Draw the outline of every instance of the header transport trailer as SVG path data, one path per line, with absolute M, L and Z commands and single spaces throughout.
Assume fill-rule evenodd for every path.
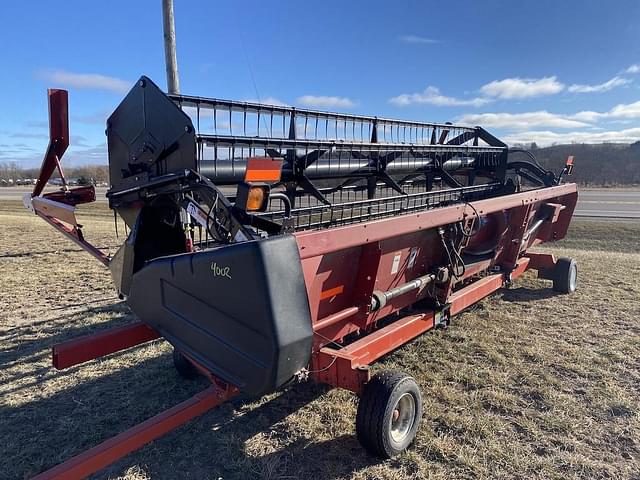
M 109 267 L 118 293 L 141 321 L 53 346 L 53 364 L 59 370 L 161 337 L 173 344 L 176 370 L 186 379 L 204 375 L 211 380 L 210 389 L 46 472 L 38 478 L 75 478 L 89 475 L 192 418 L 242 392 L 255 397 L 297 381 L 310 380 L 349 390 L 360 396 L 355 428 L 361 444 L 372 454 L 385 458 L 401 453 L 413 441 L 422 417 L 421 395 L 416 381 L 405 373 L 384 371 L 370 376 L 370 364 L 432 328 L 449 324 L 451 317 L 533 268 L 559 292 L 570 293 L 576 288 L 576 261 L 527 251 L 532 245 L 564 238 L 577 200 L 577 185 L 562 183 L 563 176 L 572 172 L 572 158 L 558 175 L 544 169 L 532 157 L 512 161 L 508 147 L 482 128 L 389 119 L 163 93 L 150 79 L 142 76 L 107 121 L 110 186 L 107 195 L 110 207 L 128 226 L 128 238 L 111 258 L 85 240 L 74 213 L 77 205 L 95 200 L 95 188 L 86 185 L 43 194 L 44 186 L 56 169 L 63 176 L 60 160 L 68 144 L 67 91 L 49 90 L 51 140 L 35 190 L 26 200 L 28 208 Z

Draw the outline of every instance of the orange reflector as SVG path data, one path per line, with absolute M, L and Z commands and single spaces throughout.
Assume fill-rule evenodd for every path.
M 343 293 L 344 289 L 344 285 L 340 285 L 340 286 L 330 289 L 321 292 L 320 299 L 322 300 L 333 297 L 342 293 Z
M 567 160 L 565 170 L 567 175 L 572 175 L 573 168 L 574 166 L 573 164 L 574 158 L 573 156 L 569 156 Z
M 282 159 L 275 159 L 267 157 L 254 157 L 248 159 L 245 175 L 245 182 L 276 182 L 280 180 L 281 176 L 281 171 L 283 162 Z
M 267 198 L 267 188 L 260 186 L 252 186 L 249 190 L 246 205 L 246 211 L 260 211 L 264 209 Z

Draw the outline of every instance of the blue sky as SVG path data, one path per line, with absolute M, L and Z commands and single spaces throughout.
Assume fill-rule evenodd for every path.
M 640 141 L 640 2 L 634 0 L 602 1 L 393 1 L 233 1 L 175 0 L 178 60 L 182 93 L 203 96 L 282 103 L 324 109 L 429 121 L 450 121 L 482 125 L 511 143 L 535 141 L 541 145 L 570 142 Z M 105 120 L 141 73 L 165 87 L 161 0 L 113 1 L 7 2 L 0 3 L 2 59 L 0 78 L 0 162 L 17 161 L 26 166 L 38 165 L 46 145 L 46 87 L 69 88 L 72 146 L 64 162 L 73 164 L 106 163 Z

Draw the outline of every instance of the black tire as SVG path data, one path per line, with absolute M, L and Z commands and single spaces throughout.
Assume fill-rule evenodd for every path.
M 173 353 L 173 362 L 177 372 L 183 378 L 188 380 L 192 380 L 197 379 L 200 374 L 197 368 L 188 360 L 178 350 L 174 348 Z
M 365 386 L 360 397 L 356 419 L 356 433 L 361 444 L 370 453 L 381 458 L 390 458 L 401 453 L 411 444 L 414 439 L 422 417 L 422 400 L 420 391 L 416 382 L 412 377 L 401 372 L 389 371 L 383 371 L 373 376 Z
M 576 290 L 577 284 L 577 264 L 574 258 L 563 257 L 558 259 L 553 272 L 553 290 L 558 292 L 567 294 L 572 293 Z

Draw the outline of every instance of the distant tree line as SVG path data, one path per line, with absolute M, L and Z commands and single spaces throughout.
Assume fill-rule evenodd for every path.
M 67 180 L 72 180 L 80 184 L 97 183 L 109 183 L 108 165 L 90 165 L 75 167 L 63 167 L 64 173 Z M 23 168 L 16 162 L 9 162 L 7 163 L 0 163 L 0 185 L 4 185 L 20 183 L 25 180 L 32 180 L 37 178 L 40 168 Z M 57 170 L 51 178 L 58 178 Z
M 559 172 L 565 164 L 569 155 L 574 155 L 574 173 L 571 180 L 582 185 L 603 186 L 626 185 L 640 185 L 640 141 L 632 144 L 573 144 L 557 145 L 538 149 L 535 144 L 521 146 L 532 152 L 542 166 L 555 172 Z M 524 154 L 514 154 L 509 158 L 513 160 Z

